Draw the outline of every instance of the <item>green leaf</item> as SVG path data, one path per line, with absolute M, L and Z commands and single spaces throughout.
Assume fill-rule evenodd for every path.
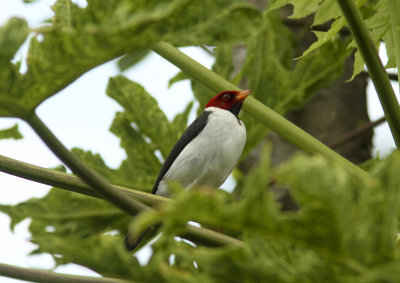
M 314 12 L 318 7 L 319 2 L 321 2 L 321 0 L 277 0 L 273 1 L 270 2 L 272 2 L 269 7 L 267 11 L 268 12 L 282 7 L 288 4 L 292 4 L 294 9 L 291 18 L 302 18 L 307 16 Z
M 247 55 L 243 68 L 235 78 L 236 82 L 246 82 L 246 87 L 254 90 L 253 96 L 279 113 L 284 114 L 288 111 L 302 107 L 313 97 L 316 92 L 339 78 L 343 71 L 344 63 L 349 54 L 344 43 L 339 39 L 330 41 L 310 55 L 297 60 L 294 66 L 293 58 L 295 51 L 295 40 L 292 33 L 286 28 L 277 14 L 270 12 L 265 18 L 264 26 L 260 27 L 259 34 L 248 43 Z M 247 128 L 247 139 L 244 156 L 267 135 L 268 130 L 248 115 L 243 113 L 241 117 Z
M 341 15 L 341 11 L 339 6 L 338 5 L 336 0 L 324 0 L 326 1 L 322 1 L 315 14 L 314 19 L 313 25 L 320 25 L 325 23 L 332 19 L 336 19 L 340 17 Z
M 137 52 L 133 52 L 129 53 L 118 60 L 117 64 L 119 68 L 120 71 L 124 71 L 136 64 L 138 63 L 145 58 L 146 58 L 150 51 L 149 49 L 145 49 Z
M 147 93 L 143 87 L 121 76 L 117 76 L 110 79 L 107 89 L 107 94 L 118 102 L 126 110 L 126 116 L 129 120 L 137 125 L 139 133 L 155 148 L 159 149 L 165 158 L 176 142 L 180 135 L 180 134 L 170 123 L 165 115 L 160 109 L 156 100 Z
M 118 170 L 117 178 L 124 181 L 128 187 L 130 187 L 147 191 L 150 191 L 158 174 L 159 168 L 161 168 L 160 162 L 155 155 L 155 148 L 144 139 L 139 129 L 136 129 L 131 126 L 131 121 L 126 113 L 117 113 L 112 125 L 110 129 L 114 134 L 120 138 L 121 147 L 125 150 L 127 157 L 122 163 Z
M 32 241 L 40 246 L 36 252 L 45 252 L 53 255 L 57 265 L 69 263 L 74 263 L 85 266 L 104 276 L 111 276 L 117 278 L 133 279 L 141 276 L 137 274 L 141 269 L 139 264 L 136 258 L 131 256 L 125 249 L 123 245 L 123 240 L 120 236 L 102 235 L 92 234 L 85 238 L 77 237 L 73 235 L 61 237 L 57 237 L 45 235 L 35 236 Z
M 314 32 L 317 37 L 317 41 L 312 44 L 307 50 L 305 50 L 301 57 L 303 57 L 309 54 L 326 43 L 333 40 L 341 29 L 344 27 L 345 21 L 342 17 L 333 22 L 330 29 L 326 32 Z
M 2 82 L 0 86 L 0 116 L 12 116 L 17 112 L 24 112 L 25 107 L 23 105 L 19 105 L 7 96 L 12 90 L 14 86 L 18 84 L 21 77 L 19 70 L 20 63 L 14 64 L 10 62 L 19 48 L 26 39 L 29 33 L 29 30 L 27 24 L 24 20 L 16 18 L 11 18 L 0 30 L 0 79 Z
M 399 248 L 395 238 L 398 232 L 399 209 L 398 204 L 400 196 L 399 194 L 400 178 L 396 169 L 400 164 L 400 155 L 396 150 L 386 159 L 376 164 L 371 171 L 372 175 L 380 181 L 378 184 L 364 187 L 360 195 L 359 218 L 363 225 L 356 226 L 357 236 L 353 244 L 355 254 L 367 265 L 382 264 L 397 257 L 396 250 Z M 362 251 L 356 249 L 357 244 L 365 246 Z
M 177 129 L 178 132 L 183 133 L 186 129 L 188 126 L 188 118 L 193 106 L 193 102 L 189 103 L 183 112 L 176 115 L 174 119 L 171 124 L 172 124 L 173 127 Z
M 9 63 L 16 50 L 28 36 L 27 24 L 21 20 L 11 20 L 2 30 L 0 37 L 0 45 L 8 47 L 1 50 L 7 50 L 0 60 L 4 70 L 0 74 L 0 78 L 8 83 L 0 88 L 0 116 L 16 116 L 23 117 L 27 115 L 44 100 L 58 92 L 87 71 L 103 63 L 128 53 L 136 53 L 149 47 L 160 40 L 169 40 L 178 45 L 214 44 L 223 41 L 235 41 L 250 36 L 252 28 L 260 22 L 261 14 L 257 9 L 250 5 L 227 0 L 214 1 L 208 0 L 199 2 L 194 0 L 152 1 L 109 0 L 111 1 L 91 0 L 85 8 L 81 8 L 68 0 L 60 0 L 52 7 L 55 14 L 49 25 L 38 28 L 30 43 L 27 60 L 28 70 L 23 76 L 16 71 L 20 66 Z
M 126 226 L 129 220 L 127 216 L 107 202 L 102 200 L 58 189 L 52 189 L 44 198 L 34 198 L 18 204 L 14 206 L 8 205 L 0 205 L 0 211 L 8 214 L 11 218 L 11 223 L 10 225 L 12 229 L 23 220 L 27 218 L 32 219 L 29 229 L 33 236 L 45 234 L 51 236 L 60 236 L 73 235 L 77 237 L 85 237 L 93 233 L 100 233 L 120 229 L 126 232 Z
M 181 72 L 179 72 L 169 80 L 168 84 L 168 88 L 171 88 L 172 85 L 177 82 L 185 80 L 189 78 L 186 73 L 179 71 Z
M 201 45 L 201 44 L 210 45 L 215 45 L 233 43 L 240 40 L 251 37 L 255 31 L 255 27 L 261 24 L 262 18 L 259 9 L 252 5 L 238 2 L 240 3 L 234 3 L 226 8 L 220 6 L 214 17 L 197 25 L 189 26 L 183 31 L 171 34 L 171 36 L 166 38 L 165 40 L 180 46 Z M 204 13 L 209 13 L 215 11 L 207 11 L 204 6 L 200 11 Z M 192 13 L 195 11 L 192 10 L 187 13 Z M 200 14 L 195 16 L 205 16 Z M 219 3 L 224 1 L 215 1 Z M 210 7 L 211 9 L 215 9 L 214 7 Z M 196 15 L 200 12 L 196 11 Z
M 117 113 L 110 130 L 121 139 L 121 145 L 124 149 L 127 155 L 127 159 L 123 161 L 119 169 L 113 172 L 114 176 L 110 175 L 111 181 L 126 186 L 150 191 L 159 172 L 161 164 L 156 154 L 158 150 L 165 159 L 170 151 L 185 129 L 187 128 L 188 116 L 192 107 L 191 102 L 184 111 L 176 116 L 172 122 L 169 121 L 163 112 L 158 106 L 157 101 L 140 85 L 121 76 L 118 76 L 110 79 L 107 90 L 108 95 L 114 99 L 124 108 L 124 112 Z
M 17 139 L 15 140 L 24 138 L 23 137 L 19 131 L 18 128 L 18 124 L 15 124 L 15 125 L 11 127 L 6 129 L 0 130 L 0 139 L 10 139 L 8 138 Z

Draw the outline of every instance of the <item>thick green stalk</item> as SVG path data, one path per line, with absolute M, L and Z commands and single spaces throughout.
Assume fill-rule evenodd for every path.
M 369 178 L 369 174 L 338 154 L 310 135 L 265 105 L 250 96 L 246 100 L 243 106 L 243 110 L 257 119 L 265 125 L 299 148 L 311 154 L 320 154 L 340 164 L 345 168 L 356 176 L 361 179 Z M 151 49 L 178 67 L 183 71 L 208 87 L 216 92 L 227 90 L 238 90 L 239 88 L 187 56 L 171 45 L 165 42 L 160 42 L 152 47 Z
M 70 282 L 79 283 L 128 283 L 134 281 L 128 281 L 120 279 L 103 277 L 93 277 L 64 274 L 57 273 L 45 270 L 18 267 L 16 266 L 5 264 L 0 263 L 0 275 L 3 276 L 14 278 L 31 282 L 56 283 L 72 283 Z
M 57 157 L 65 163 L 74 173 L 95 190 L 103 196 L 103 198 L 108 200 L 128 214 L 135 215 L 141 211 L 144 211 L 150 209 L 146 205 L 131 198 L 126 197 L 125 195 L 114 189 L 112 185 L 107 182 L 107 181 L 94 171 L 88 167 L 75 155 L 66 148 L 46 126 L 34 112 L 25 118 L 28 123 Z
M 358 48 L 363 58 L 378 95 L 392 134 L 394 141 L 398 149 L 400 146 L 400 108 L 388 76 L 380 59 L 376 48 L 359 10 L 353 0 L 338 0 L 339 5 L 352 33 Z
M 388 0 L 389 4 L 389 8 L 391 21 L 393 37 L 394 41 L 395 50 L 396 58 L 396 64 L 398 69 L 400 66 L 400 1 L 396 0 Z M 400 83 L 400 72 L 398 72 L 398 80 Z
M 23 178 L 71 191 L 98 198 L 103 198 L 103 196 L 83 182 L 81 179 L 73 175 L 33 165 L 19 161 L 0 155 L 0 171 Z M 244 245 L 241 241 L 217 232 L 208 229 L 195 227 L 191 225 L 187 225 L 185 233 L 180 236 L 198 244 L 214 247 L 215 246 L 228 245 L 240 246 Z M 115 185 L 110 185 L 115 189 L 128 198 L 130 197 L 150 205 L 159 205 L 172 200 L 167 198 Z
M 195 243 L 204 245 L 212 247 L 216 247 L 228 245 L 228 246 L 243 247 L 244 243 L 241 241 L 223 234 L 206 228 L 196 227 L 188 224 L 186 227 L 186 231 L 179 236 Z
M 7 157 L 0 155 L 0 171 L 16 176 L 40 183 L 75 192 L 82 194 L 99 198 L 104 197 L 89 186 L 78 177 L 74 175 L 65 173 L 58 171 L 44 168 L 23 162 Z M 115 185 L 111 185 L 114 189 L 127 196 L 149 205 L 159 205 L 167 201 L 170 201 L 170 199 L 141 191 L 136 190 Z

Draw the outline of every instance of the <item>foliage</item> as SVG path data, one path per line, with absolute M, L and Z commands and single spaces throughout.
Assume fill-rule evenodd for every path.
M 18 71 L 20 65 L 9 62 L 30 32 L 25 21 L 14 17 L 0 30 L 1 50 L 7 50 L 1 57 L 0 64 L 2 84 L 0 91 L 0 116 L 11 116 L 24 117 L 44 100 L 71 83 L 82 74 L 96 66 L 129 52 L 140 51 L 161 40 L 167 40 L 179 45 L 215 44 L 237 40 L 251 34 L 251 27 L 259 23 L 260 13 L 250 5 L 225 0 L 215 1 L 186 1 L 182 0 L 166 1 L 109 1 L 89 0 L 86 8 L 81 8 L 67 0 L 59 0 L 52 8 L 55 14 L 51 21 L 51 25 L 39 28 L 30 42 L 27 62 L 28 72 L 22 75 Z M 215 26 L 229 26 L 229 32 L 215 28 Z M 237 32 L 240 27 L 241 33 Z
M 0 204 L 0 210 L 10 216 L 12 228 L 27 217 L 32 220 L 29 228 L 37 248 L 33 253 L 47 253 L 53 256 L 57 264 L 78 263 L 106 276 L 144 282 L 352 282 L 399 282 L 399 249 L 396 237 L 398 230 L 400 177 L 397 173 L 400 163 L 400 155 L 396 152 L 385 159 L 371 161 L 365 167 L 371 175 L 363 180 L 355 179 L 352 173 L 322 157 L 300 155 L 276 169 L 271 167 L 269 147 L 263 149 L 260 164 L 237 183 L 238 196 L 207 188 L 186 191 L 178 185 L 172 186 L 175 201 L 168 202 L 154 210 L 141 213 L 132 219 L 107 201 L 54 188 L 43 198 L 29 200 L 13 206 Z M 213 72 L 237 84 L 253 89 L 255 98 L 281 114 L 303 107 L 317 91 L 333 82 L 342 74 L 344 62 L 355 46 L 354 41 L 338 36 L 345 22 L 335 1 L 275 0 L 265 12 L 241 1 L 216 0 L 196 1 L 191 0 L 155 1 L 111 1 L 88 0 L 84 9 L 67 0 L 60 0 L 53 6 L 54 16 L 46 25 L 31 31 L 23 19 L 12 18 L 0 31 L 0 116 L 26 117 L 42 102 L 97 65 L 119 57 L 120 70 L 125 70 L 145 57 L 152 45 L 162 40 L 181 46 L 215 45 Z M 98 154 L 76 148 L 72 151 L 86 164 L 112 183 L 135 189 L 150 191 L 163 160 L 186 127 L 193 102 L 170 122 L 152 96 L 139 84 L 120 75 L 109 79 L 107 94 L 121 105 L 124 110 L 116 114 L 110 130 L 118 137 L 127 157 L 116 170 L 109 168 Z M 359 5 L 375 42 L 385 41 L 389 57 L 388 67 L 395 65 L 395 55 L 387 2 L 358 0 Z M 299 58 L 298 38 L 287 28 L 276 10 L 289 3 L 294 5 L 293 18 L 302 18 L 315 12 L 313 25 L 319 25 L 334 19 L 327 32 L 315 32 L 318 40 Z M 131 225 L 143 229 L 161 222 L 161 235 L 152 245 L 152 254 L 148 263 L 143 265 L 123 247 L 123 238 Z M 241 241 L 243 246 L 205 247 L 177 239 L 185 231 L 188 220 L 223 232 Z M 283 212 L 270 189 L 272 180 L 289 189 L 300 209 L 296 212 Z M 268 130 L 247 114 L 242 114 L 248 133 L 245 155 L 258 144 Z M 190 78 L 195 97 L 201 107 L 214 92 L 186 74 L 180 73 L 171 79 L 170 84 Z M 26 74 L 20 73 L 21 62 L 13 63 L 14 55 L 31 33 Z M 243 67 L 238 69 L 232 55 L 237 46 L 246 48 Z M 0 138 L 19 138 L 17 126 L 0 131 Z M 354 74 L 358 74 L 363 64 L 357 51 Z
M 290 0 L 274 0 L 269 8 L 269 11 L 282 7 L 289 3 L 295 7 L 291 18 L 299 19 L 308 16 L 313 13 L 315 13 L 313 22 L 313 26 L 325 24 L 332 20 L 331 27 L 326 31 L 316 31 L 314 32 L 317 37 L 317 41 L 312 44 L 303 54 L 304 56 L 312 52 L 327 43 L 335 39 L 338 35 L 342 28 L 346 26 L 346 22 L 341 12 L 336 0 L 311 1 L 305 0 L 296 1 Z M 388 61 L 385 67 L 392 68 L 396 66 L 396 57 L 394 45 L 392 27 L 389 15 L 389 6 L 388 1 L 377 1 L 355 0 L 362 13 L 373 40 L 379 50 L 382 39 L 385 43 Z M 358 49 L 355 54 L 354 69 L 352 79 L 364 69 L 364 62 Z M 357 47 L 353 39 L 347 46 L 352 49 Z
M 0 139 L 7 139 L 11 138 L 16 139 L 22 139 L 23 137 L 19 131 L 18 128 L 18 124 L 15 124 L 15 125 L 11 127 L 6 129 L 0 130 Z

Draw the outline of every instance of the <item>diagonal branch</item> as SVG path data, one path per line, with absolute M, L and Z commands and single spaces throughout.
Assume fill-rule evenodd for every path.
M 48 185 L 82 194 L 98 198 L 103 198 L 101 194 L 94 190 L 84 182 L 77 176 L 50 169 L 44 168 L 13 159 L 5 156 L 0 155 L 0 171 L 16 176 L 33 181 Z M 135 199 L 148 205 L 157 205 L 171 200 L 167 198 L 124 187 L 115 185 L 111 185 L 114 189 L 125 195 Z
M 74 173 L 106 199 L 122 210 L 131 215 L 135 215 L 140 212 L 148 210 L 150 208 L 142 203 L 131 198 L 127 198 L 125 195 L 114 189 L 112 185 L 108 183 L 105 179 L 84 164 L 78 157 L 68 150 L 46 126 L 34 112 L 25 118 L 26 121 L 40 137 L 53 153 L 69 167 Z
M 248 97 L 243 106 L 243 110 L 290 142 L 297 147 L 311 154 L 320 154 L 340 164 L 356 177 L 362 180 L 366 178 L 370 178 L 369 174 L 346 159 L 280 115 L 268 107 L 252 97 Z M 172 63 L 183 71 L 214 91 L 219 92 L 225 90 L 238 90 L 238 87 L 213 72 L 181 52 L 176 48 L 166 42 L 160 42 L 155 45 L 151 49 Z
M 128 283 L 133 281 L 128 281 L 120 279 L 104 277 L 93 277 L 63 274 L 58 273 L 45 270 L 36 269 L 30 268 L 25 268 L 6 264 L 0 263 L 0 275 L 32 282 L 55 283 L 68 283 L 72 282 L 77 283 Z
M 388 0 L 389 4 L 390 16 L 392 28 L 393 38 L 395 49 L 396 60 L 397 68 L 400 68 L 400 4 L 398 0 Z M 399 82 L 400 78 L 400 73 L 398 73 L 397 75 L 397 79 Z
M 352 33 L 358 48 L 363 58 L 378 95 L 392 134 L 394 140 L 397 148 L 400 148 L 400 108 L 388 76 L 381 61 L 371 36 L 364 22 L 361 14 L 354 1 L 355 0 L 338 0 L 338 3 Z
M 19 161 L 0 155 L 0 171 L 16 176 L 30 180 L 64 189 L 93 197 L 102 198 L 102 195 L 90 187 L 79 178 L 73 175 L 33 165 Z M 185 233 L 180 236 L 197 244 L 202 244 L 208 246 L 221 246 L 226 245 L 243 246 L 242 242 L 234 238 L 208 229 L 195 227 L 191 225 L 187 225 Z M 163 197 L 115 185 L 110 185 L 116 190 L 125 196 L 132 198 L 150 205 L 158 205 L 173 200 Z
M 341 137 L 340 137 L 329 144 L 329 147 L 334 148 L 332 149 L 339 147 L 349 141 L 361 135 L 386 121 L 386 117 L 381 117 L 375 121 L 367 123 L 356 128 L 347 133 Z

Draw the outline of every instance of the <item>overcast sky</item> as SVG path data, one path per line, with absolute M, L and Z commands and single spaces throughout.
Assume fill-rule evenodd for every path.
M 58 94 L 47 100 L 38 108 L 38 114 L 62 142 L 69 148 L 78 147 L 101 154 L 108 165 L 112 167 L 117 167 L 125 156 L 119 145 L 119 140 L 108 131 L 115 113 L 121 109 L 119 105 L 104 94 L 109 77 L 119 74 L 114 62 L 110 62 L 94 69 L 63 90 Z M 161 107 L 170 119 L 178 112 L 184 109 L 187 104 L 192 98 L 189 82 L 181 82 L 174 85 L 171 89 L 167 89 L 168 81 L 172 76 L 178 72 L 177 68 L 155 54 L 151 54 L 142 62 L 123 74 L 143 85 L 149 93 L 156 97 Z M 29 234 L 27 230 L 29 219 L 17 226 L 13 234 L 9 230 L 9 218 L 0 212 L 0 262 L 26 267 L 50 268 L 54 265 L 51 257 L 46 255 L 34 256 L 25 256 L 35 247 L 27 241 Z M 6 128 L 17 122 L 25 139 L 19 141 L 7 140 L 0 140 L 0 154 L 23 161 L 44 167 L 54 167 L 61 164 L 36 136 L 30 128 L 22 122 L 15 119 L 9 119 L 1 118 L 0 123 L 0 129 Z M 31 28 L 39 25 L 41 21 L 52 16 L 49 6 L 56 1 L 43 0 L 27 5 L 21 0 L 0 0 L 0 25 L 4 24 L 11 16 L 18 16 L 27 19 Z M 45 195 L 49 187 L 5 174 L 0 172 L 1 195 L 0 204 L 14 204 L 32 197 L 40 197 Z M 386 124 L 377 128 L 377 132 L 374 138 L 375 151 L 380 151 L 383 156 L 395 148 Z M 370 94 L 368 100 L 371 120 L 379 118 L 383 115 L 379 102 L 374 92 L 373 87 L 369 86 Z M 207 67 L 212 65 L 213 59 L 200 49 L 196 48 L 184 48 L 184 52 Z M 59 272 L 93 275 L 91 271 L 70 265 L 56 269 Z M 17 280 L 0 277 L 0 282 L 24 282 Z M 24 47 L 18 56 L 22 56 L 27 51 Z M 398 84 L 394 89 L 398 92 Z

